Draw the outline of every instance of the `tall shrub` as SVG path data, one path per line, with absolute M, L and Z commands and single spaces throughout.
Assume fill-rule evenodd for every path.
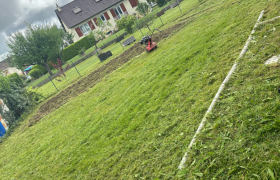
M 35 79 L 38 79 L 42 74 L 39 69 L 32 69 L 29 73 L 30 76 Z
M 21 77 L 16 73 L 14 73 L 10 75 L 9 74 L 8 78 L 11 83 L 14 83 L 19 86 L 23 87 L 23 81 Z
M 133 26 L 136 21 L 136 18 L 132 15 L 125 15 L 127 16 L 123 16 L 120 20 L 117 20 L 117 26 L 119 30 L 124 29 L 125 29 L 127 33 L 132 33 L 133 29 Z
M 140 29 L 141 28 L 146 27 L 150 30 L 150 24 L 151 26 L 154 19 L 155 19 L 155 15 L 152 13 L 150 13 L 143 17 L 138 20 L 137 23 Z
M 3 100 L 5 105 L 9 108 L 9 111 L 3 111 L 3 107 L 4 106 L 0 105 L 0 113 L 3 117 L 8 123 L 8 125 L 10 125 L 14 124 L 16 119 L 22 115 L 29 107 L 31 104 L 31 102 L 27 95 L 27 93 L 23 87 L 11 82 L 8 77 L 0 76 L 0 99 L 2 99 Z
M 32 71 L 34 69 L 38 69 L 42 74 L 46 74 L 48 72 L 45 68 L 45 67 L 39 64 L 35 65 L 32 67 Z

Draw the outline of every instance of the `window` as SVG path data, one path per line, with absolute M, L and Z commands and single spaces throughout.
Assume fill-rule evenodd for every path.
M 100 19 L 104 22 L 106 22 L 106 19 L 104 15 L 102 14 L 100 17 Z
M 81 24 L 80 28 L 82 32 L 84 35 L 88 34 L 91 30 L 88 24 L 89 23 L 86 23 L 82 25 Z
M 116 14 L 118 19 L 121 19 L 121 15 L 125 15 L 124 14 L 120 6 L 116 6 L 118 7 L 114 8 L 114 10 Z
M 72 11 L 76 14 L 79 12 L 81 12 L 81 9 L 78 7 L 80 6 L 73 8 Z

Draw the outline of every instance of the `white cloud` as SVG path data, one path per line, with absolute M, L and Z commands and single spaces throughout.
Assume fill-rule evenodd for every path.
M 60 25 L 60 24 L 56 16 L 54 11 L 56 7 L 56 0 L 4 0 L 0 0 L 1 5 L 0 8 L 0 25 L 1 23 L 0 30 L 0 62 L 2 57 L 6 55 L 8 49 L 5 43 L 6 39 L 7 39 L 7 35 L 15 33 L 16 31 L 23 30 L 25 26 L 24 22 L 33 23 L 37 23 L 47 21 Z M 70 0 L 58 0 L 59 4 L 62 5 L 72 1 Z

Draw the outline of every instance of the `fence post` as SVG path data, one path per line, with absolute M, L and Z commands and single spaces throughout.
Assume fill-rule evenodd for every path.
M 50 76 L 48 76 L 50 80 L 56 89 L 58 91 L 57 87 L 55 85 L 52 80 Z
M 119 42 L 123 50 L 124 50 L 123 46 L 122 46 L 121 42 Z M 116 35 L 116 41 L 118 38 L 117 33 Z
M 162 25 L 164 25 L 162 20 L 160 16 L 159 17 L 162 23 Z M 156 9 L 157 15 L 158 17 L 158 11 Z
M 80 76 L 81 76 L 79 72 L 71 60 L 72 65 L 76 70 Z
M 182 13 L 181 8 L 180 8 L 178 0 L 176 0 L 176 1 L 182 15 Z

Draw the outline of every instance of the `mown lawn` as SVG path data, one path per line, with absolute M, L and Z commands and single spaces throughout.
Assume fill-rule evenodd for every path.
M 105 52 L 109 50 L 112 52 L 113 56 L 101 63 L 97 57 L 98 56 L 93 56 L 81 63 L 76 66 L 81 75 L 84 76 L 88 75 L 88 74 L 106 63 L 121 54 L 125 50 L 133 46 L 133 44 L 126 46 L 123 50 L 120 43 L 115 43 L 101 51 Z M 174 25 L 174 21 L 182 16 L 182 15 L 178 7 L 177 8 L 171 9 L 165 12 L 165 14 L 161 16 L 164 26 L 159 18 L 155 19 L 150 27 L 151 31 L 149 31 L 148 28 L 142 28 L 140 32 L 137 28 L 133 34 L 129 34 L 125 36 L 125 39 L 133 35 L 136 39 L 136 43 L 142 39 L 142 32 L 145 36 L 148 32 L 151 36 L 151 32 L 154 28 L 159 28 L 162 30 Z M 59 91 L 64 89 L 71 84 L 81 78 L 73 67 L 72 69 L 66 72 L 67 80 L 60 82 L 54 80 L 53 82 L 57 87 Z M 51 81 L 42 86 L 37 89 L 44 96 L 48 98 L 58 92 L 53 85 Z M 181 8 L 182 12 L 187 12 L 195 6 L 199 5 L 198 1 L 194 0 L 182 3 Z M 31 83 L 29 86 L 33 86 L 39 83 L 49 77 L 44 76 L 39 79 Z M 71 61 L 74 62 L 80 59 L 80 56 L 77 56 L 66 62 L 71 64 Z M 95 50 L 95 47 L 87 49 L 86 55 Z M 117 34 L 121 34 L 123 31 L 122 31 Z M 58 71 L 54 70 L 54 73 Z
M 196 149 L 187 165 L 193 168 L 178 173 L 178 166 L 185 151 L 200 122 L 219 87 L 241 50 L 261 10 L 266 9 L 266 19 L 279 15 L 279 11 L 276 0 L 272 1 L 246 0 L 237 1 L 231 0 L 217 2 L 213 0 L 209 0 L 205 4 L 193 11 L 190 15 L 221 3 L 221 5 L 197 15 L 182 29 L 158 43 L 158 49 L 149 54 L 144 53 L 130 61 L 119 69 L 108 76 L 92 88 L 81 94 L 43 118 L 40 122 L 32 127 L 23 129 L 28 118 L 0 145 L 0 167 L 1 171 L 0 179 L 176 179 L 212 179 L 218 172 L 217 179 L 251 179 L 250 173 L 262 172 L 266 168 L 268 172 L 273 171 L 275 179 L 280 177 L 275 171 L 278 167 L 268 166 L 270 162 L 279 162 L 279 157 L 273 153 L 264 154 L 257 156 L 267 163 L 260 162 L 249 171 L 243 170 L 249 167 L 249 156 L 245 156 L 241 164 L 237 156 L 231 156 L 226 160 L 220 160 L 219 155 L 223 158 L 228 156 L 217 153 L 227 147 L 230 152 L 231 141 L 225 138 L 221 146 L 219 136 L 223 133 L 228 136 L 227 132 L 245 134 L 234 126 L 245 126 L 250 123 L 241 122 L 256 117 L 249 110 L 249 103 L 256 105 L 258 93 L 262 93 L 260 98 L 262 105 L 254 108 L 253 112 L 267 113 L 267 109 L 272 109 L 272 114 L 268 114 L 270 118 L 279 119 L 277 108 L 273 107 L 271 103 L 279 101 L 279 97 L 273 94 L 276 84 L 276 74 L 277 68 L 271 69 L 275 72 L 267 75 L 274 86 L 270 86 L 271 94 L 260 86 L 262 82 L 258 77 L 264 77 L 271 71 L 252 60 L 249 65 L 245 63 L 232 80 L 231 94 L 241 95 L 229 101 L 227 91 L 221 101 L 228 99 L 214 109 L 212 123 L 217 122 L 216 128 L 207 130 L 213 141 L 205 137 L 203 143 L 208 143 L 207 147 L 213 147 L 214 151 L 209 152 L 208 159 L 204 160 L 203 152 L 208 153 L 206 149 Z M 268 140 L 255 136 L 241 146 L 235 146 L 241 152 L 246 153 L 248 145 L 262 142 L 264 147 L 279 149 L 279 144 L 277 138 L 277 131 L 270 131 L 268 126 L 264 129 L 265 137 L 272 138 Z M 182 1 L 182 8 L 187 7 L 189 2 L 193 3 L 189 8 L 195 7 L 198 1 Z M 183 16 L 169 24 L 181 22 L 188 16 Z M 242 89 L 246 84 L 252 82 L 251 89 Z M 231 121 L 232 127 L 222 126 L 227 121 Z M 250 47 L 255 54 L 260 51 L 257 47 Z M 234 171 L 229 174 L 229 167 L 237 167 Z M 224 168 L 221 174 L 219 166 Z M 235 141 L 234 137 L 228 137 Z M 253 151 L 253 145 L 249 151 Z M 272 43 L 271 47 L 277 46 Z M 241 140 L 236 142 L 245 143 Z M 259 57 L 265 56 L 261 53 Z M 236 116 L 240 118 L 231 118 Z M 212 130 L 215 130 L 214 136 Z
M 188 173 L 190 179 L 194 179 L 198 174 L 203 175 L 203 179 L 210 179 L 214 177 L 218 179 L 279 179 L 280 175 L 280 143 L 279 139 L 280 127 L 280 97 L 278 90 L 280 87 L 280 64 L 264 65 L 265 61 L 275 55 L 280 55 L 280 41 L 279 37 L 280 29 L 280 20 L 260 26 L 254 35 L 249 50 L 244 59 L 241 60 L 236 73 L 227 86 L 218 104 L 213 112 L 208 118 L 208 122 L 204 130 L 192 151 L 185 173 Z M 279 11 L 275 11 L 275 16 L 279 15 Z

